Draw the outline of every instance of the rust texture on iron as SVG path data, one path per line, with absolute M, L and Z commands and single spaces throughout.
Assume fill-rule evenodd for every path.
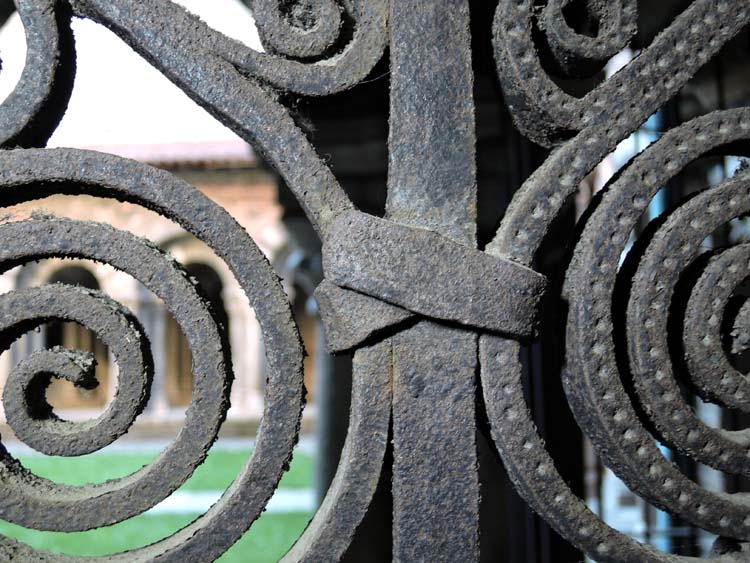
M 304 402 L 302 345 L 280 282 L 256 244 L 231 216 L 189 184 L 162 170 L 110 155 L 79 150 L 43 148 L 66 110 L 76 73 L 71 17 L 87 18 L 111 30 L 213 116 L 253 146 L 293 191 L 323 242 L 325 278 L 315 293 L 332 352 L 353 352 L 354 367 L 349 431 L 336 476 L 318 511 L 283 561 L 339 561 L 368 510 L 392 446 L 393 561 L 480 561 L 477 399 L 483 400 L 493 442 L 517 491 L 556 531 L 596 562 L 662 563 L 692 560 L 658 551 L 607 526 L 569 487 L 544 446 L 524 396 L 521 354 L 535 336 L 543 300 L 554 288 L 533 264 L 554 222 L 586 176 L 750 23 L 747 0 L 694 0 L 628 64 L 578 98 L 565 91 L 556 78 L 591 77 L 639 31 L 636 0 L 584 0 L 579 4 L 599 24 L 595 37 L 573 29 L 564 15 L 568 0 L 499 0 L 491 23 L 497 75 L 509 113 L 522 135 L 554 150 L 517 190 L 494 237 L 484 249 L 478 249 L 475 111 L 469 0 L 248 0 L 265 50 L 260 53 L 218 32 L 170 0 L 16 0 L 27 38 L 27 62 L 16 89 L 0 106 L 0 207 L 60 194 L 100 196 L 143 206 L 175 222 L 209 246 L 238 279 L 260 324 L 267 363 L 263 418 L 252 457 L 217 503 L 189 525 L 152 545 L 99 558 L 70 556 L 40 550 L 8 537 L 0 537 L 0 559 L 11 561 L 216 561 L 260 516 L 290 462 Z M 606 465 L 640 497 L 684 521 L 720 536 L 712 556 L 717 563 L 746 559 L 750 537 L 750 500 L 701 488 L 664 456 L 658 442 L 727 474 L 750 476 L 750 433 L 708 427 L 683 398 L 683 387 L 718 405 L 750 412 L 750 379 L 732 366 L 722 346 L 725 314 L 736 289 L 750 275 L 750 250 L 746 244 L 706 252 L 701 241 L 734 218 L 750 215 L 750 172 L 741 169 L 724 182 L 693 195 L 648 227 L 620 265 L 631 233 L 657 190 L 698 159 L 750 139 L 750 108 L 735 108 L 698 117 L 665 133 L 615 175 L 581 220 L 560 296 L 567 304 L 564 387 L 576 421 Z M 226 416 L 233 375 L 226 328 L 183 267 L 149 241 L 92 221 L 38 216 L 0 223 L 0 272 L 49 256 L 100 261 L 130 275 L 163 300 L 187 339 L 193 358 L 194 393 L 180 433 L 152 463 L 126 477 L 78 487 L 38 477 L 0 446 L 0 519 L 38 530 L 72 532 L 100 528 L 140 515 L 179 488 L 204 460 Z M 87 389 L 97 386 L 92 355 L 58 347 L 36 352 L 13 367 L 1 396 L 8 424 L 27 445 L 47 455 L 76 456 L 98 451 L 126 433 L 148 402 L 154 369 L 147 337 L 132 312 L 98 291 L 54 284 L 0 295 L 0 350 L 6 350 L 25 333 L 49 321 L 73 321 L 88 328 L 107 344 L 119 366 L 116 397 L 101 417 L 85 422 L 65 421 L 46 400 L 46 389 L 57 378 Z M 390 59 L 389 166 L 385 217 L 375 217 L 358 211 L 287 106 L 289 95 L 325 96 L 358 86 L 388 51 Z M 746 302 L 729 324 L 735 351 L 748 348 L 750 308 Z M 680 352 L 667 339 L 675 319 L 680 320 Z
M 469 0 L 450 2 L 450 17 L 446 17 L 445 3 L 423 3 L 418 0 L 391 0 L 390 47 L 391 83 L 388 186 L 385 218 L 414 228 L 401 227 L 394 230 L 411 233 L 398 246 L 419 245 L 419 235 L 428 236 L 420 228 L 434 232 L 469 252 L 476 247 L 476 183 L 473 78 L 470 47 Z M 474 330 L 460 330 L 423 320 L 393 335 L 393 560 L 398 561 L 441 561 L 476 560 L 479 555 L 479 490 L 476 443 L 476 390 L 477 336 Z M 407 263 L 393 251 L 383 269 L 392 271 L 384 277 L 405 276 L 406 286 L 382 284 L 385 294 L 414 297 L 409 303 L 422 301 L 431 292 L 433 303 L 442 303 L 444 288 L 438 279 L 431 288 L 418 262 Z M 392 230 L 378 221 L 370 241 L 377 245 L 376 237 Z M 369 270 L 355 261 L 351 270 Z M 422 252 L 438 251 L 425 243 Z M 324 246 L 324 267 L 329 259 Z

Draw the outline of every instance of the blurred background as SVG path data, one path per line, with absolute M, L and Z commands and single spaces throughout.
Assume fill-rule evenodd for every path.
M 317 314 L 311 296 L 320 274 L 314 248 L 296 242 L 290 235 L 279 199 L 279 182 L 247 144 L 207 114 L 107 29 L 88 21 L 77 20 L 73 23 L 78 55 L 75 89 L 66 116 L 48 146 L 85 148 L 131 158 L 167 170 L 190 183 L 227 210 L 245 228 L 282 277 L 308 352 L 306 371 L 308 399 L 302 436 L 292 467 L 253 534 L 224 558 L 228 561 L 246 561 L 248 545 L 253 550 L 252 560 L 271 561 L 283 554 L 302 531 L 317 504 L 315 489 L 315 370 L 319 340 Z M 57 196 L 7 209 L 13 221 L 38 212 L 104 222 L 148 239 L 178 260 L 197 281 L 228 330 L 235 376 L 228 417 L 207 461 L 179 491 L 143 516 L 102 530 L 73 534 L 35 532 L 3 523 L 1 530 L 37 546 L 68 553 L 95 554 L 115 552 L 149 543 L 171 534 L 207 510 L 237 475 L 251 453 L 263 406 L 264 358 L 260 329 L 243 291 L 225 264 L 204 244 L 171 221 L 140 206 L 87 196 Z M 1 276 L 2 291 L 57 282 L 102 290 L 136 314 L 149 338 L 156 371 L 150 401 L 127 436 L 96 454 L 73 458 L 43 456 L 15 441 L 10 428 L 3 424 L 2 435 L 7 448 L 35 473 L 63 483 L 78 484 L 124 476 L 150 462 L 177 435 L 192 397 L 191 353 L 180 328 L 160 300 L 135 279 L 111 267 L 89 261 L 53 259 L 23 265 Z M 94 352 L 98 387 L 88 391 L 56 379 L 48 391 L 49 402 L 63 419 L 84 420 L 96 417 L 107 408 L 117 387 L 118 367 L 105 345 L 90 331 L 76 323 L 50 323 L 18 340 L 0 359 L 0 381 L 4 381 L 11 368 L 31 352 L 57 345 Z M 250 12 L 242 3 L 231 0 L 180 2 L 217 28 L 261 50 Z M 0 31 L 0 97 L 4 98 L 13 90 L 25 63 L 25 33 L 18 14 L 12 14 Z
M 299 444 L 290 469 L 261 519 L 221 561 L 275 561 L 290 547 L 306 525 L 331 481 L 347 429 L 351 363 L 349 357 L 329 357 L 324 350 L 324 337 L 313 292 L 322 277 L 320 242 L 295 200 L 278 177 L 247 144 L 223 127 L 106 29 L 88 21 L 75 21 L 78 70 L 70 108 L 48 145 L 93 149 L 142 161 L 182 177 L 227 210 L 249 232 L 282 279 L 307 350 L 304 375 L 308 394 Z M 208 459 L 182 488 L 145 514 L 109 528 L 74 534 L 39 532 L 0 522 L 0 531 L 36 546 L 72 554 L 104 554 L 148 544 L 170 534 L 206 511 L 238 473 L 250 455 L 263 406 L 264 358 L 260 331 L 249 304 L 229 270 L 207 247 L 167 219 L 138 206 L 85 196 L 56 196 L 11 208 L 7 220 L 16 220 L 37 212 L 105 222 L 144 237 L 171 254 L 196 278 L 228 328 L 235 375 L 228 418 Z M 0 427 L 5 446 L 36 474 L 64 483 L 98 482 L 128 474 L 151 461 L 177 433 L 192 395 L 191 354 L 177 325 L 160 300 L 132 278 L 105 265 L 76 260 L 45 260 L 14 269 L 0 278 L 2 292 L 57 281 L 102 290 L 136 314 L 149 336 L 156 372 L 150 403 L 127 435 L 98 453 L 76 458 L 46 457 L 15 441 L 7 424 Z M 612 526 L 668 552 L 704 556 L 715 538 L 647 505 L 606 469 L 573 420 L 560 383 L 564 310 L 560 302 L 546 303 L 541 338 L 526 349 L 525 389 L 538 427 L 563 476 L 577 493 Z M 383 215 L 387 165 L 388 66 L 383 60 L 365 82 L 351 91 L 321 99 L 287 99 L 299 122 L 359 208 Z M 747 29 L 589 176 L 556 225 L 536 268 L 559 280 L 574 224 L 593 196 L 626 162 L 675 125 L 713 110 L 750 104 Z M 494 68 L 489 32 L 494 3 L 474 2 L 472 6 L 478 143 L 480 246 L 489 241 L 514 191 L 544 159 L 548 152 L 524 139 L 514 127 L 504 107 Z M 488 440 L 484 420 L 478 437 L 482 483 L 483 561 L 536 562 L 582 561 L 583 557 L 531 512 L 512 489 Z M 117 385 L 118 367 L 96 335 L 75 323 L 51 323 L 17 341 L 0 359 L 0 387 L 11 367 L 34 350 L 60 345 L 95 352 L 99 386 L 89 392 L 57 380 L 47 394 L 57 413 L 71 420 L 91 419 L 106 408 Z M 690 192 L 721 181 L 741 165 L 744 158 L 719 156 L 702 158 L 659 192 L 642 218 L 638 231 Z M 390 554 L 390 486 L 387 466 L 374 502 L 346 558 L 352 561 L 387 561 Z M 560 84 L 580 94 L 628 62 L 690 2 L 683 0 L 642 3 L 638 38 L 588 81 Z M 239 0 L 178 0 L 213 27 L 255 49 L 262 50 L 249 8 Z M 24 27 L 11 9 L 4 9 L 7 19 L 0 30 L 0 100 L 12 90 L 24 66 Z M 747 490 L 747 484 L 665 450 L 691 478 L 714 491 Z M 733 429 L 747 426 L 742 415 L 688 397 L 706 423 Z M 748 221 L 734 221 L 706 241 L 707 248 L 750 238 Z M 565 12 L 582 31 L 592 26 L 577 0 Z M 745 372 L 750 365 L 742 353 L 731 358 Z

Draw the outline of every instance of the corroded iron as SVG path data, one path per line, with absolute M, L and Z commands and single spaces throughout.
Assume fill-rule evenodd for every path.
M 414 228 L 359 212 L 345 212 L 333 223 L 324 246 L 324 268 L 328 279 L 339 286 L 378 298 L 383 302 L 395 304 L 414 313 L 519 337 L 531 337 L 537 320 L 536 315 L 546 284 L 545 277 L 515 262 L 491 256 L 426 229 Z M 498 288 L 502 287 L 503 299 L 487 301 L 484 297 Z M 402 322 L 399 316 L 395 315 L 396 322 Z M 436 299 L 436 290 L 441 298 Z
M 17 437 L 33 448 L 48 455 L 73 456 L 94 452 L 108 445 L 127 431 L 148 402 L 153 373 L 153 366 L 146 336 L 138 321 L 131 313 L 103 294 L 82 288 L 58 284 L 47 287 L 18 290 L 4 296 L 1 308 L 4 323 L 0 321 L 0 330 L 7 334 L 20 334 L 51 319 L 76 322 L 91 329 L 108 343 L 121 373 L 116 394 L 106 412 L 94 420 L 79 424 L 58 419 L 46 399 L 46 391 L 53 376 L 65 379 L 82 388 L 90 389 L 98 385 L 93 370 L 96 361 L 91 354 L 61 348 L 37 351 L 19 363 L 9 375 L 3 390 L 3 404 L 7 421 Z M 12 339 L 5 339 L 6 348 Z
M 87 151 L 37 149 L 0 152 L 0 191 L 8 195 L 3 201 L 28 201 L 54 193 L 87 193 L 143 205 L 173 219 L 208 245 L 227 263 L 246 293 L 262 327 L 269 366 L 265 408 L 265 422 L 259 432 L 255 455 L 215 508 L 173 536 L 148 547 L 109 559 L 127 561 L 143 561 L 181 559 L 213 560 L 230 547 L 261 512 L 288 464 L 297 435 L 302 404 L 302 351 L 285 296 L 268 263 L 244 230 L 225 212 L 197 190 L 165 172 L 132 161 Z M 147 510 L 180 486 L 203 460 L 226 414 L 231 374 L 226 333 L 215 318 L 210 305 L 200 296 L 187 273 L 161 250 L 136 237 L 101 224 L 43 217 L 0 226 L 7 240 L 1 260 L 3 269 L 48 256 L 76 256 L 105 262 L 132 275 L 161 297 L 180 325 L 194 356 L 194 392 L 181 433 L 154 462 L 129 476 L 97 485 L 64 486 L 31 474 L 4 450 L 0 468 L 3 486 L 2 517 L 22 525 L 51 530 L 84 530 L 118 522 Z M 55 290 L 42 289 L 39 296 L 24 309 L 36 312 L 36 318 L 15 315 L 12 308 L 3 309 L 9 329 L 3 335 L 8 344 L 26 329 L 18 323 L 42 322 L 49 318 L 67 318 L 75 314 L 74 306 L 60 311 Z M 37 551 L 10 538 L 3 538 L 0 547 L 3 559 L 66 561 L 71 558 Z M 134 416 L 140 402 L 134 401 L 117 416 Z M 122 329 L 119 334 L 99 333 L 106 342 L 128 336 Z M 105 328 L 90 322 L 89 329 Z M 114 428 L 106 422 L 101 430 Z
M 391 338 L 393 349 L 393 559 L 398 561 L 478 559 L 479 553 L 479 509 L 480 497 L 476 443 L 476 401 L 477 333 L 473 330 L 457 329 L 421 319 L 416 325 L 405 328 Z M 476 182 L 473 80 L 471 61 L 468 0 L 451 2 L 450 17 L 446 17 L 445 5 L 411 0 L 392 0 L 390 18 L 390 54 L 391 80 L 388 187 L 385 219 L 439 234 L 469 253 L 476 247 Z M 400 304 L 420 302 L 432 292 L 432 303 L 454 305 L 456 292 L 444 287 L 446 278 L 431 285 L 418 261 L 403 260 L 410 251 L 390 253 L 390 271 L 397 271 L 405 283 L 396 291 L 387 283 L 392 275 L 380 276 L 387 296 L 408 298 Z M 400 228 L 395 233 L 410 232 L 402 246 L 419 248 L 420 231 Z M 427 244 L 422 245 L 421 253 L 436 251 Z M 394 243 L 404 235 L 389 238 Z
M 479 380 L 494 443 L 517 490 L 557 531 L 593 559 L 604 562 L 681 561 L 611 529 L 571 492 L 545 448 L 525 403 L 520 352 L 534 335 L 543 297 L 555 288 L 532 267 L 553 223 L 585 177 L 750 22 L 746 0 L 695 0 L 629 64 L 579 99 L 565 92 L 547 70 L 569 77 L 589 76 L 626 45 L 638 30 L 635 0 L 587 0 L 581 3 L 600 28 L 594 38 L 574 30 L 563 16 L 567 1 L 499 0 L 494 21 L 494 46 L 498 75 L 511 116 L 524 135 L 555 150 L 519 188 L 492 242 L 478 250 L 472 58 L 468 0 L 249 0 L 266 52 L 259 53 L 219 33 L 169 0 L 17 0 L 29 43 L 26 67 L 15 91 L 0 107 L 0 193 L 3 206 L 57 194 L 88 194 L 142 205 L 178 223 L 214 250 L 239 280 L 262 327 L 268 369 L 264 413 L 255 451 L 232 485 L 209 511 L 169 538 L 136 550 L 103 558 L 110 561 L 212 561 L 226 551 L 258 518 L 288 465 L 297 436 L 303 403 L 302 348 L 281 285 L 252 239 L 227 213 L 180 179 L 145 165 L 96 152 L 42 148 L 64 112 L 76 67 L 69 17 L 86 17 L 111 29 L 200 105 L 256 148 L 285 179 L 323 240 L 326 279 L 316 292 L 332 351 L 354 351 L 354 381 L 349 433 L 335 481 L 306 531 L 285 557 L 286 562 L 341 560 L 370 504 L 386 455 L 389 430 L 393 440 L 393 558 L 398 561 L 478 561 L 479 553 L 476 394 Z M 564 385 L 572 411 L 605 462 L 630 488 L 649 502 L 719 536 L 714 561 L 739 560 L 750 541 L 750 505 L 745 497 L 707 491 L 683 475 L 659 450 L 656 439 L 707 465 L 732 474 L 750 475 L 750 434 L 707 427 L 683 400 L 679 383 L 685 383 L 706 401 L 748 410 L 748 378 L 733 367 L 722 350 L 722 318 L 735 289 L 750 273 L 748 245 L 705 254 L 700 243 L 718 227 L 750 212 L 750 172 L 744 171 L 678 205 L 663 221 L 648 228 L 620 268 L 619 260 L 633 228 L 657 189 L 701 156 L 750 138 L 750 110 L 741 108 L 701 116 L 668 132 L 625 167 L 583 216 L 561 295 L 568 303 Z M 153 463 L 127 477 L 96 485 L 64 486 L 34 475 L 3 449 L 0 455 L 0 517 L 39 530 L 78 531 L 113 524 L 142 513 L 173 492 L 202 463 L 226 415 L 232 375 L 226 329 L 180 265 L 147 241 L 96 223 L 40 216 L 0 225 L 0 271 L 45 257 L 77 257 L 105 262 L 140 280 L 164 301 L 184 333 L 194 355 L 194 395 L 180 434 Z M 93 388 L 93 357 L 79 351 L 56 348 L 35 353 L 14 367 L 2 396 L 9 424 L 28 445 L 50 455 L 79 455 L 100 449 L 124 434 L 147 403 L 153 368 L 146 337 L 132 313 L 99 292 L 53 284 L 0 297 L 0 342 L 5 350 L 25 332 L 50 320 L 73 320 L 92 330 L 109 346 L 120 367 L 116 398 L 101 417 L 81 424 L 60 419 L 46 401 L 45 390 L 54 377 Z M 284 104 L 284 92 L 323 97 L 358 85 L 389 47 L 391 68 L 390 161 L 386 215 L 380 219 L 358 212 Z M 2 560 L 76 562 L 79 558 L 41 551 L 9 538 L 1 538 Z M 690 296 L 676 308 L 684 348 L 678 359 L 667 339 L 678 293 Z M 737 349 L 747 348 L 748 306 L 737 313 L 731 336 Z M 542 35 L 551 58 L 543 63 L 537 43 Z M 678 384 L 674 362 L 688 367 Z M 684 292 L 685 271 L 694 284 Z
M 670 216 L 670 228 L 661 227 L 665 236 L 674 236 L 670 255 L 651 271 L 641 263 L 643 283 L 631 291 L 625 332 L 618 330 L 612 309 L 620 256 L 631 230 L 658 188 L 691 162 L 711 150 L 747 136 L 750 126 L 746 109 L 708 114 L 669 132 L 623 169 L 588 213 L 567 272 L 564 296 L 570 304 L 566 341 L 565 389 L 576 419 L 609 467 L 636 492 L 653 504 L 717 534 L 743 540 L 748 539 L 748 504 L 742 496 L 714 493 L 700 488 L 666 459 L 643 424 L 620 377 L 634 376 L 639 399 L 655 399 L 653 386 L 671 386 L 669 371 L 660 370 L 670 356 L 663 344 L 665 311 L 657 307 L 655 299 L 663 304 L 683 258 L 674 251 L 693 257 L 714 223 L 733 218 L 733 206 L 748 204 L 742 174 L 726 183 L 724 193 L 705 197 L 724 197 L 724 207 L 715 216 L 702 207 L 693 221 L 678 210 Z M 531 8 L 527 2 L 501 2 L 494 23 L 499 74 L 509 96 L 520 95 L 518 108 L 511 103 L 511 110 L 520 127 L 538 141 L 559 141 L 561 132 L 575 135 L 561 144 L 517 192 L 488 251 L 531 265 L 554 217 L 587 174 L 624 138 L 648 118 L 748 21 L 750 10 L 745 2 L 693 2 L 655 41 L 628 65 L 581 100 L 571 100 L 544 75 L 533 53 L 522 88 L 510 80 L 520 67 L 503 63 L 525 55 L 523 42 L 530 40 Z M 674 561 L 680 558 L 659 552 L 607 526 L 573 493 L 557 471 L 538 434 L 524 401 L 518 343 L 489 335 L 480 337 L 480 359 L 484 397 L 495 441 L 513 483 L 529 504 L 565 537 L 597 561 L 619 562 Z M 702 432 L 703 425 L 687 418 L 681 395 L 667 392 L 658 397 L 660 413 L 647 403 L 637 407 L 648 416 L 669 418 L 669 430 L 687 451 L 690 431 Z M 742 450 L 741 440 L 727 453 L 715 446 L 722 436 L 721 430 L 708 441 L 711 465 L 724 465 L 721 456 Z M 628 374 L 620 374 L 613 339 L 624 336 L 630 362 Z M 636 319 L 639 302 L 654 305 L 645 318 Z M 637 281 L 619 280 L 619 287 L 628 287 Z M 621 268 L 622 277 L 639 268 Z M 665 78 L 660 77 L 660 68 L 672 69 Z M 670 280 L 661 281 L 666 269 Z M 648 261 L 651 244 L 643 257 Z M 740 472 L 743 465 L 729 468 Z

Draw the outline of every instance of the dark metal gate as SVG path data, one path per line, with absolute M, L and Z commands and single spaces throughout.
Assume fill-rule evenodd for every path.
M 478 420 L 488 420 L 492 441 L 513 484 L 529 505 L 566 539 L 595 561 L 679 561 L 608 526 L 569 487 L 539 436 L 524 394 L 522 356 L 535 340 L 544 303 L 566 303 L 567 317 L 557 336 L 566 356 L 562 381 L 573 416 L 605 464 L 640 497 L 683 521 L 718 536 L 715 561 L 748 558 L 744 540 L 750 539 L 750 506 L 745 495 L 710 491 L 687 477 L 656 443 L 731 475 L 750 476 L 750 434 L 707 426 L 685 398 L 686 390 L 709 402 L 740 411 L 750 410 L 750 381 L 728 360 L 725 343 L 746 347 L 749 305 L 736 306 L 729 323 L 729 304 L 750 272 L 750 248 L 746 243 L 706 252 L 702 242 L 733 219 L 750 214 L 750 171 L 741 167 L 733 176 L 680 202 L 641 232 L 636 227 L 659 189 L 704 155 L 741 154 L 750 135 L 750 110 L 742 107 L 702 115 L 670 129 L 626 165 L 588 205 L 571 245 L 563 280 L 547 279 L 535 262 L 567 203 L 587 177 L 618 145 L 663 106 L 750 21 L 750 5 L 744 0 L 694 0 L 625 67 L 581 96 L 573 96 L 556 77 L 596 76 L 604 62 L 628 46 L 639 26 L 636 0 L 499 0 L 492 25 L 495 63 L 508 110 L 525 138 L 553 150 L 516 192 L 492 241 L 478 249 L 474 79 L 469 0 L 249 0 L 267 52 L 259 53 L 217 32 L 169 0 L 17 0 L 27 35 L 28 57 L 22 80 L 0 108 L 0 184 L 3 206 L 60 193 L 116 198 L 159 212 L 201 239 L 226 262 L 244 289 L 263 329 L 268 368 L 264 416 L 252 458 L 218 503 L 173 537 L 108 561 L 214 560 L 229 548 L 260 515 L 290 460 L 303 404 L 302 349 L 281 284 L 252 240 L 226 212 L 179 179 L 146 165 L 95 152 L 43 148 L 65 111 L 76 67 L 70 17 L 86 17 L 108 27 L 209 112 L 256 148 L 289 185 L 322 239 L 325 279 L 316 290 L 331 352 L 354 352 L 351 419 L 339 467 L 325 500 L 285 561 L 340 561 L 371 503 L 392 439 L 393 559 L 400 562 L 480 560 L 480 486 L 477 449 Z M 194 392 L 182 432 L 155 462 L 127 478 L 79 487 L 62 486 L 32 474 L 5 451 L 0 461 L 0 517 L 35 530 L 82 531 L 116 523 L 142 513 L 175 491 L 203 461 L 227 412 L 232 365 L 222 324 L 181 267 L 150 243 L 102 224 L 44 217 L 0 224 L 0 269 L 47 257 L 75 257 L 105 262 L 132 275 L 165 301 L 193 349 Z M 0 295 L 3 350 L 25 332 L 50 320 L 74 321 L 89 328 L 108 344 L 121 369 L 115 401 L 99 419 L 79 425 L 56 417 L 44 396 L 52 377 L 87 386 L 93 374 L 88 354 L 57 348 L 36 353 L 15 367 L 2 394 L 9 425 L 28 445 L 48 455 L 80 455 L 100 449 L 124 434 L 147 403 L 153 368 L 146 337 L 134 315 L 98 291 L 54 285 Z M 324 96 L 352 88 L 367 77 L 388 48 L 390 61 L 389 169 L 385 215 L 379 218 L 357 210 L 292 116 L 287 95 Z M 8 537 L 0 540 L 2 560 L 67 561 L 73 558 L 34 550 Z M 622 262 L 634 229 L 640 235 Z

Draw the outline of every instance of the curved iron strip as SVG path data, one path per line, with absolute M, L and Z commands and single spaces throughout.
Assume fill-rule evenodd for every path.
M 694 287 L 686 308 L 683 333 L 684 349 L 690 379 L 694 387 L 704 400 L 750 412 L 750 380 L 730 363 L 722 348 L 721 325 L 725 310 L 734 290 L 747 278 L 750 261 L 750 246 L 743 244 L 720 252 L 710 260 L 703 274 Z M 750 326 L 746 315 L 750 308 L 743 306 L 735 319 L 735 326 L 746 332 Z
M 153 545 L 104 559 L 115 561 L 177 561 L 217 557 L 232 545 L 258 516 L 277 485 L 296 441 L 302 404 L 302 351 L 285 296 L 267 261 L 244 230 L 223 210 L 194 188 L 167 173 L 136 162 L 98 153 L 66 149 L 0 151 L 0 194 L 5 204 L 43 197 L 52 193 L 87 193 L 139 204 L 159 212 L 177 222 L 211 247 L 225 261 L 247 295 L 261 325 L 268 362 L 268 382 L 266 386 L 264 414 L 254 452 L 246 467 L 218 502 L 205 514 L 175 534 Z M 73 561 L 79 559 L 36 551 L 14 540 L 2 538 L 0 548 L 3 557 L 55 561 Z M 49 219 L 44 228 L 71 227 L 69 235 L 51 236 L 45 243 L 49 252 L 62 254 L 84 224 Z M 108 518 L 121 507 L 109 505 L 103 515 L 80 515 L 65 511 L 57 516 L 74 522 L 56 526 L 85 527 L 75 523 L 90 518 Z M 222 412 L 208 412 L 195 408 L 196 424 L 210 425 L 223 419 Z M 108 258 L 105 247 L 96 250 L 102 239 L 98 235 L 85 237 L 88 253 L 105 252 L 101 258 Z M 24 222 L 5 225 L 2 229 L 24 230 Z M 131 252 L 127 246 L 119 251 L 111 249 L 122 260 Z M 149 487 L 140 494 L 150 499 L 157 492 Z M 189 316 L 189 310 L 178 308 L 172 311 Z M 206 323 L 195 323 L 195 330 L 199 332 Z M 222 396 L 226 389 L 219 383 Z M 36 517 L 46 516 L 42 510 Z
M 391 343 L 387 340 L 373 346 L 358 349 L 354 355 L 351 412 L 348 432 L 336 473 L 325 497 L 305 531 L 288 553 L 281 559 L 281 563 L 340 561 L 346 551 L 357 528 L 366 514 L 379 480 L 387 446 L 391 413 L 392 357 Z
M 277 0 L 249 0 L 256 25 L 265 48 L 275 54 L 298 58 L 310 58 L 324 55 L 326 51 L 332 47 L 338 38 L 343 24 L 341 8 L 335 0 L 317 0 L 306 5 L 292 4 L 284 10 Z M 295 18 L 295 8 L 297 13 Z
M 497 70 L 510 112 L 522 133 L 535 142 L 547 146 L 554 146 L 583 130 L 600 127 L 602 138 L 595 145 L 609 144 L 609 137 L 621 139 L 654 112 L 668 99 L 733 36 L 748 22 L 748 6 L 735 0 L 696 0 L 665 30 L 660 33 L 649 46 L 621 70 L 581 98 L 575 98 L 556 85 L 542 67 L 532 38 L 533 18 L 532 1 L 501 0 L 496 11 L 494 26 L 494 41 Z M 625 3 L 624 12 L 635 11 L 633 0 L 616 0 Z M 633 25 L 622 23 L 620 34 Z M 577 141 L 578 147 L 586 141 L 585 136 Z M 633 18 L 622 13 L 621 17 L 628 21 Z M 629 104 L 621 103 L 625 98 Z
M 750 538 L 750 518 L 746 518 L 749 504 L 742 496 L 722 495 L 703 490 L 683 476 L 662 454 L 642 427 L 618 376 L 613 348 L 610 293 L 613 287 L 620 252 L 633 224 L 659 186 L 688 163 L 715 147 L 725 145 L 750 134 L 750 110 L 744 109 L 713 113 L 672 130 L 637 157 L 608 189 L 586 223 L 568 272 L 565 291 L 570 303 L 567 345 L 568 363 L 564 376 L 565 390 L 576 418 L 607 463 L 632 489 L 652 503 L 712 532 L 742 539 Z M 677 556 L 661 554 L 612 529 L 602 522 L 573 494 L 557 472 L 538 435 L 524 402 L 518 343 L 485 335 L 480 338 L 482 384 L 494 439 L 513 482 L 530 504 L 571 542 L 600 562 L 681 561 Z M 744 173 L 709 192 L 726 199 L 732 194 L 745 206 L 750 199 L 750 182 Z
M 146 334 L 135 316 L 103 293 L 62 284 L 54 284 L 39 288 L 20 289 L 0 296 L 0 333 L 21 333 L 54 319 L 75 322 L 92 330 L 108 348 L 119 368 L 117 389 L 107 409 L 99 417 L 83 422 L 71 422 L 59 419 L 47 401 L 46 392 L 53 377 L 66 379 L 81 388 L 89 389 L 98 384 L 94 373 L 95 359 L 91 353 L 67 350 L 62 348 L 36 351 L 12 369 L 6 380 L 2 398 L 6 421 L 19 440 L 48 456 L 79 456 L 101 449 L 125 433 L 147 403 L 153 378 L 153 363 Z M 0 349 L 8 349 L 11 340 L 4 336 Z
M 590 122 L 574 137 L 553 151 L 546 161 L 528 178 L 514 195 L 494 239 L 485 247 L 488 253 L 514 260 L 529 266 L 548 231 L 550 224 L 559 213 L 564 203 L 577 189 L 586 176 L 623 140 L 679 90 L 701 66 L 705 64 L 733 37 L 750 22 L 750 6 L 740 0 L 696 0 L 648 49 L 606 83 L 607 88 L 598 105 L 590 101 L 587 107 L 595 108 L 597 119 Z M 662 68 L 676 69 L 664 81 L 659 74 Z M 703 25 L 694 26 L 694 22 L 707 18 L 713 22 L 713 26 Z M 496 62 L 500 65 L 513 62 L 498 53 Z M 688 46 L 684 39 L 689 33 L 693 40 Z M 508 89 L 508 95 L 512 101 L 513 91 Z M 511 112 L 516 111 L 511 100 Z M 629 101 L 622 104 L 621 96 Z M 635 89 L 645 88 L 644 92 Z
M 681 274 L 700 253 L 703 240 L 722 225 L 750 211 L 750 200 L 746 184 L 750 184 L 750 174 L 740 173 L 722 185 L 694 195 L 690 200 L 675 209 L 656 233 L 640 262 L 634 278 L 628 307 L 627 338 L 635 390 L 662 442 L 704 464 L 730 474 L 750 475 L 750 431 L 728 431 L 712 428 L 702 421 L 692 407 L 684 402 L 680 387 L 676 379 L 667 338 L 670 307 L 675 300 L 674 291 Z M 706 353 L 706 348 L 713 348 L 714 354 L 725 358 L 720 339 L 705 340 L 705 332 L 697 333 L 698 326 L 685 324 L 684 331 L 702 336 L 703 340 L 695 351 Z M 723 384 L 725 390 L 734 387 L 732 397 L 735 403 L 743 398 L 736 388 L 726 380 Z M 743 247 L 734 247 L 728 256 L 742 254 Z M 747 270 L 739 277 L 738 286 L 748 274 Z M 689 338 L 684 349 L 690 358 Z M 672 163 L 670 158 L 671 166 L 682 166 L 686 161 Z M 706 288 L 696 285 L 693 294 Z M 685 308 L 686 303 L 674 303 L 675 307 Z M 701 128 L 702 135 L 711 130 L 705 126 Z M 688 158 L 696 153 L 686 152 Z
M 338 213 L 353 209 L 353 205 L 326 164 L 319 158 L 310 142 L 291 117 L 289 110 L 277 101 L 278 94 L 262 83 L 241 73 L 229 54 L 248 49 L 212 30 L 196 17 L 171 2 L 156 0 L 84 0 L 75 2 L 76 14 L 101 23 L 111 29 L 207 111 L 249 143 L 278 171 L 300 202 L 322 239 L 329 224 Z M 336 88 L 325 86 L 329 93 Z M 165 35 L 170 37 L 170 41 L 162 40 Z
M 4 148 L 20 146 L 25 147 L 44 146 L 58 125 L 66 110 L 72 91 L 76 64 L 74 42 L 70 24 L 69 8 L 57 0 L 18 0 L 17 9 L 24 26 L 26 37 L 26 61 L 21 77 L 11 94 L 0 105 L 0 147 Z

